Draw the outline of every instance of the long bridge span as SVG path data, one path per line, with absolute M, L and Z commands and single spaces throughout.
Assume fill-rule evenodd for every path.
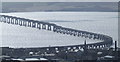
M 85 46 L 89 49 L 94 48 L 94 49 L 99 48 L 104 48 L 109 47 L 113 44 L 113 40 L 112 37 L 106 35 L 94 33 L 80 30 L 72 29 L 73 28 L 68 28 L 60 26 L 57 25 L 52 23 L 35 20 L 32 20 L 24 18 L 12 16 L 4 15 L 0 15 L 0 22 L 11 24 L 23 26 L 28 27 L 30 27 L 42 30 L 42 29 L 45 30 L 51 31 L 56 33 L 65 34 L 78 37 L 82 37 L 90 39 L 97 40 L 95 39 L 100 40 L 104 42 L 92 43 L 93 44 L 88 44 Z M 48 50 L 53 53 L 57 52 L 58 51 L 72 51 L 81 49 L 85 47 L 84 43 L 83 45 L 72 45 L 60 46 L 46 47 L 41 47 L 39 50 L 42 52 L 47 52 Z

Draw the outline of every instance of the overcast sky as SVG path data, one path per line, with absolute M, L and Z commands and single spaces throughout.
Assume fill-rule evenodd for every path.
M 120 1 L 120 0 L 0 0 L 3 2 L 116 2 Z

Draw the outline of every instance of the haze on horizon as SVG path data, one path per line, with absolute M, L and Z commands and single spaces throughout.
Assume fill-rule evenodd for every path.
M 0 0 L 3 2 L 118 2 L 120 0 Z
M 48 12 L 59 11 L 63 11 L 61 12 L 65 11 L 69 12 L 67 11 L 75 12 L 73 11 L 77 12 L 76 11 L 78 12 L 82 11 L 83 12 L 117 12 L 118 10 L 118 3 L 116 2 L 3 2 L 2 5 L 2 9 L 3 13 L 16 12 Z

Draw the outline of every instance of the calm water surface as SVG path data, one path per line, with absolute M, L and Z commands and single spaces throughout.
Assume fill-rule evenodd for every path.
M 20 17 L 31 19 L 42 21 L 53 23 L 54 23 L 61 26 L 72 28 L 80 30 L 92 32 L 99 33 L 111 36 L 114 40 L 118 40 L 118 16 L 117 12 L 23 12 L 21 13 L 5 13 L 3 14 L 10 15 Z M 67 35 L 60 34 L 48 31 L 43 30 L 39 30 L 34 28 L 27 27 L 23 27 L 18 25 L 13 25 L 4 23 L 0 23 L 0 32 L 1 30 L 0 37 L 1 35 L 0 39 L 2 42 L 1 46 L 20 47 L 36 47 L 53 46 L 60 46 L 82 44 L 84 43 L 85 38 L 76 37 Z M 94 40 L 86 39 L 87 41 L 87 43 L 91 43 L 102 42 L 98 40 Z

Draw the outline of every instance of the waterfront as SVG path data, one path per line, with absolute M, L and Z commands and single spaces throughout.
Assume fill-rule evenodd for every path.
M 6 14 L 15 16 L 27 18 L 37 20 L 41 20 L 46 22 L 55 23 L 55 24 L 70 28 L 72 28 L 80 30 L 92 32 L 108 35 L 112 37 L 113 37 L 114 40 L 117 40 L 118 38 L 118 25 L 117 12 L 28 12 L 24 13 L 6 13 Z M 0 25 L 2 24 L 2 46 L 18 47 L 30 47 L 53 46 L 69 45 L 82 44 L 83 44 L 85 39 L 83 38 L 81 38 L 70 36 L 65 35 L 57 34 L 50 32 L 39 30 L 31 28 L 22 27 L 13 25 L 10 25 L 2 23 Z M 87 43 L 93 43 L 97 41 L 87 39 Z M 7 42 L 9 41 L 10 43 Z M 39 34 L 41 35 L 38 35 Z
M 4 38 L 8 40 L 14 40 L 14 42 L 11 42 L 12 46 L 12 47 L 16 47 L 15 45 L 17 45 L 17 47 L 19 48 L 8 48 L 11 47 L 9 44 L 8 46 L 10 47 L 4 47 L 2 48 L 2 52 L 3 58 L 1 59 L 6 60 L 16 60 L 21 59 L 26 61 L 28 57 L 32 58 L 30 60 L 35 57 L 38 61 L 38 58 L 56 59 L 59 59 L 60 61 L 64 60 L 63 61 L 75 62 L 76 61 L 80 62 L 82 60 L 105 60 L 107 58 L 112 60 L 116 60 L 118 59 L 117 49 L 117 45 L 115 49 L 115 50 L 111 48 L 107 48 L 107 46 L 111 45 L 110 41 L 111 42 L 112 41 L 111 37 L 108 37 L 114 34 L 117 32 L 113 32 L 114 30 L 115 29 L 117 30 L 117 28 L 115 28 L 117 26 L 117 21 L 113 22 L 112 20 L 115 18 L 113 17 L 110 18 L 114 18 L 109 20 L 109 21 L 110 22 L 101 20 L 102 19 L 100 16 L 100 21 L 82 20 L 78 21 L 79 19 L 75 21 L 71 19 L 69 20 L 50 20 L 51 19 L 43 21 L 57 24 L 57 25 L 54 25 L 54 29 L 53 32 L 56 32 L 56 29 L 59 29 L 58 25 L 65 27 L 73 28 L 73 32 L 74 30 L 75 29 L 80 29 L 80 26 L 84 26 L 89 26 L 89 28 L 94 27 L 91 31 L 86 27 L 87 29 L 88 30 L 82 29 L 84 34 L 86 34 L 87 34 L 87 32 L 85 33 L 84 30 L 86 31 L 98 33 L 103 34 L 105 35 L 101 36 L 103 35 L 97 35 L 100 37 L 95 37 L 95 39 L 94 40 L 90 40 L 83 38 L 83 39 L 79 37 L 77 38 L 76 38 L 73 36 L 64 35 L 60 34 L 55 34 L 50 31 L 44 31 L 47 30 L 49 28 L 45 27 L 45 30 L 43 29 L 45 25 L 42 24 L 42 28 L 41 30 L 37 30 L 40 32 L 36 34 L 36 32 L 32 33 L 32 32 L 37 29 L 33 29 L 38 27 L 32 27 L 34 26 L 33 25 L 34 19 L 33 21 L 27 20 L 29 19 L 24 19 L 24 21 L 28 21 L 28 27 L 24 26 L 24 24 L 20 25 L 20 23 L 16 24 L 18 26 L 12 25 L 12 23 L 15 24 L 11 21 L 8 28 L 7 25 L 2 24 L 2 40 L 4 40 Z M 103 39 L 105 43 L 104 44 L 99 43 L 102 45 L 96 44 L 91 46 L 86 45 L 89 43 L 93 43 L 102 42 L 97 40 L 100 38 L 102 38 Z M 25 41 L 25 40 L 21 38 L 22 37 L 26 39 L 30 38 L 35 39 L 32 41 L 33 44 L 27 45 L 28 44 L 32 42 L 30 40 L 28 43 L 28 41 L 24 42 Z M 63 47 L 51 47 L 50 43 L 55 43 L 51 46 L 55 45 L 56 46 L 66 45 Z M 39 40 L 39 45 L 37 45 L 36 44 L 34 41 L 36 41 L 36 38 L 37 37 L 39 37 L 37 40 Z M 29 28 L 29 22 L 32 22 L 32 24 L 30 24 L 32 28 L 26 32 L 26 29 L 30 29 Z M 78 45 L 80 46 L 73 46 L 64 47 L 68 45 Z M 53 36 L 53 35 L 55 36 L 54 39 L 55 39 L 53 42 L 53 38 L 49 38 Z M 48 47 L 45 47 L 41 48 L 41 44 Z M 8 17 L 5 21 L 8 23 L 9 23 L 8 21 L 9 15 Z M 29 37 L 27 36 L 30 36 L 25 34 L 28 33 L 32 35 Z M 21 43 L 17 43 L 21 40 L 23 43 L 22 45 Z M 81 44 L 81 46 L 77 43 L 85 44 L 82 46 Z M 101 30 L 96 30 L 96 28 L 103 29 Z M 37 47 L 38 48 L 32 48 L 34 47 L 35 47 L 34 44 L 36 45 Z M 15 39 L 17 38 L 17 40 L 16 44 L 15 43 Z M 60 44 L 60 41 L 65 43 L 61 44 L 63 43 Z M 104 30 L 108 30 L 106 32 L 105 34 Z M 6 35 L 8 36 L 8 37 L 4 37 L 4 35 Z M 64 38 L 56 37 L 59 36 L 63 37 Z M 2 42 L 2 45 L 4 46 L 4 42 Z M 20 48 L 20 46 L 18 46 L 20 45 L 24 48 Z M 20 20 L 23 20 L 23 18 L 20 18 Z M 36 36 L 36 37 L 33 36 L 34 33 Z M 106 34 L 109 35 L 109 36 L 105 36 Z M 11 35 L 11 38 L 9 39 L 7 38 L 10 37 Z M 12 37 L 13 36 L 17 36 L 19 37 Z M 10 17 L 12 18 L 17 18 L 15 17 Z M 47 25 L 51 25 L 48 23 L 47 23 Z M 62 31 L 64 32 L 62 33 L 68 33 L 66 32 Z M 114 40 L 116 39 L 112 36 Z M 67 43 L 63 42 L 65 41 L 69 43 Z M 59 18 L 62 19 L 66 19 L 64 18 Z M 19 35 L 23 35 L 20 37 L 19 36 Z M 44 44 L 42 43 L 47 43 L 48 44 Z M 24 47 L 28 47 L 29 46 L 29 48 L 26 48 Z M 2 17 L 6 17 L 8 16 L 4 16 Z M 79 26 L 77 27 L 75 28 L 75 26 Z M 110 31 L 107 29 L 111 29 Z M 99 31 L 103 31 L 102 33 Z M 48 34 L 48 32 L 50 33 L 52 34 Z M 27 44 L 24 46 L 23 44 L 25 44 Z M 67 15 L 68 13 L 70 17 L 70 15 L 68 12 Z M 15 20 L 16 22 L 17 20 L 17 19 Z M 36 22 L 39 23 L 39 21 Z M 70 31 L 69 28 L 68 31 Z M 5 31 L 6 31 L 6 34 L 5 34 Z M 30 30 L 31 32 L 31 33 L 29 32 Z M 94 34 L 93 34 L 94 36 L 96 35 Z M 67 38 L 67 40 L 63 40 L 66 39 Z M 54 42 L 57 41 L 57 43 Z M 91 18 L 93 19 L 92 16 Z M 86 24 L 84 23 L 87 22 Z M 20 28 L 21 25 L 21 30 Z M 65 29 L 64 27 L 63 30 Z M 112 31 L 111 33 L 109 32 Z M 42 31 L 42 36 L 41 34 Z M 40 37 L 39 36 L 41 36 L 41 39 Z M 110 42 L 108 43 L 105 42 Z M 54 14 L 53 12 L 52 14 Z M 65 12 L 64 14 L 66 14 Z M 25 18 L 27 18 L 26 16 Z M 31 18 L 30 16 L 29 18 Z M 36 17 L 35 19 L 37 19 Z M 58 17 L 57 19 L 59 19 Z M 77 19 L 76 17 L 75 19 Z M 13 20 L 15 19 L 11 19 Z M 40 23 L 42 23 L 41 21 Z M 116 24 L 114 24 L 115 22 Z M 70 23 L 70 27 L 69 25 Z M 23 29 L 24 27 L 25 29 Z M 71 31 L 70 33 L 72 33 Z M 86 35 L 82 35 L 84 36 Z M 68 36 L 68 38 L 66 37 Z M 20 39 L 19 41 L 18 39 Z M 88 47 L 90 46 L 90 48 Z M 30 47 L 32 47 L 31 49 Z M 103 17 L 103 14 L 102 15 Z M 105 14 L 104 15 L 105 17 Z M 66 23 L 68 24 L 65 24 Z M 93 26 L 90 26 L 91 25 Z M 67 28 L 66 29 L 67 31 Z M 13 30 L 10 30 L 11 29 Z M 16 30 L 17 29 L 19 30 Z M 94 31 L 95 30 L 97 31 Z M 109 33 L 111 34 L 108 34 Z M 78 34 L 77 35 L 78 37 Z M 49 37 L 46 37 L 47 36 Z M 72 38 L 69 38 L 70 37 Z M 42 39 L 43 38 L 45 39 Z M 76 39 L 78 40 L 75 40 Z M 73 42 L 70 42 L 71 41 Z M 87 41 L 87 44 L 86 43 Z M 96 46 L 97 45 L 99 46 Z M 106 48 L 105 46 L 106 45 Z M 81 50 L 82 49 L 84 50 Z

